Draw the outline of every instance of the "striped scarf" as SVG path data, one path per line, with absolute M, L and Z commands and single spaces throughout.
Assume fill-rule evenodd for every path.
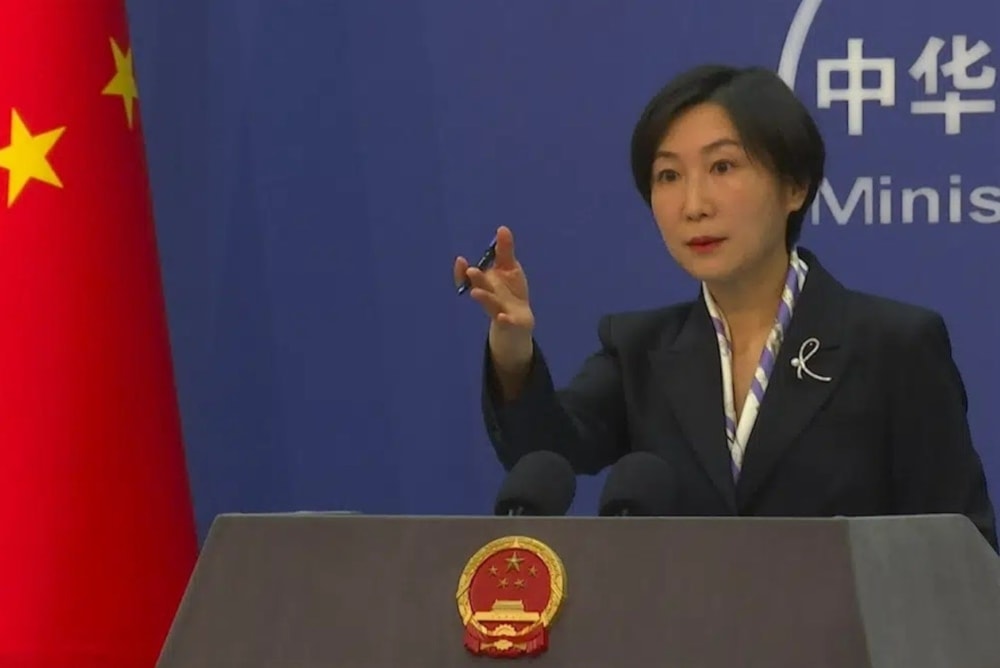
M 732 469 L 734 480 L 738 477 L 742 464 L 745 449 L 763 399 L 778 352 L 792 317 L 795 304 L 806 278 L 809 269 L 794 248 L 790 255 L 790 261 L 782 296 L 775 322 L 762 352 L 748 393 L 745 399 L 739 422 L 736 421 L 732 379 L 732 349 L 728 323 L 711 296 L 707 286 L 702 286 L 704 298 L 717 334 L 723 378 L 723 397 L 725 413 L 725 428 L 732 461 Z

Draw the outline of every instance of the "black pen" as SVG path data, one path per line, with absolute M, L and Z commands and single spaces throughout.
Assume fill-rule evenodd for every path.
M 481 271 L 484 271 L 490 267 L 495 259 L 497 237 L 494 237 L 493 241 L 483 253 L 482 256 L 474 266 Z M 457 292 L 460 296 L 471 288 L 471 284 L 467 276 L 458 288 Z

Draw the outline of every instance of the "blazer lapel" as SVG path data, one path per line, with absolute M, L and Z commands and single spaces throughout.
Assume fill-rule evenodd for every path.
M 671 340 L 667 338 L 658 349 L 654 350 L 651 361 L 654 366 L 666 370 L 662 387 L 666 397 L 663 408 L 670 407 L 685 437 L 695 452 L 706 472 L 732 512 L 736 513 L 735 485 L 732 474 L 730 454 L 726 437 L 719 351 L 715 333 L 707 308 L 702 300 L 698 298 L 676 337 Z
M 744 509 L 765 482 L 782 455 L 832 394 L 843 374 L 849 353 L 842 340 L 846 290 L 822 268 L 812 254 L 800 249 L 800 254 L 809 266 L 809 273 L 793 312 L 793 317 L 780 349 L 761 405 L 746 448 L 741 473 L 736 487 L 738 506 Z M 805 365 L 814 375 L 831 378 L 827 381 L 816 379 L 793 364 L 793 360 L 800 360 L 804 355 L 807 359 Z M 816 350 L 809 356 L 811 347 Z

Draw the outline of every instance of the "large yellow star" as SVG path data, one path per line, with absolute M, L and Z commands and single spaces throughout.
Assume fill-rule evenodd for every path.
M 133 124 L 134 101 L 138 98 L 137 84 L 134 77 L 132 52 L 131 47 L 124 53 L 112 37 L 111 44 L 116 71 L 114 76 L 101 92 L 105 95 L 121 96 L 124 103 L 128 126 L 131 130 Z
M 11 207 L 29 180 L 34 179 L 62 188 L 62 184 L 58 176 L 48 161 L 47 156 L 66 128 L 61 127 L 32 136 L 15 108 L 11 110 L 10 145 L 0 149 L 0 166 L 6 169 L 9 173 L 7 200 L 7 207 Z
M 508 566 L 507 571 L 513 570 L 520 571 L 520 564 L 525 560 L 519 557 L 515 551 L 511 556 L 506 559 Z

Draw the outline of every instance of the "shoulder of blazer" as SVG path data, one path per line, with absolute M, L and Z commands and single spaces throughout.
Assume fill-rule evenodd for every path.
M 812 301 L 807 308 L 811 318 L 833 320 L 826 324 L 853 341 L 854 345 L 864 347 L 882 347 L 888 344 L 897 344 L 904 341 L 912 343 L 928 336 L 939 337 L 945 330 L 943 318 L 940 313 L 924 306 L 850 288 L 843 285 L 824 267 L 815 254 L 805 248 L 800 248 L 799 253 L 806 261 L 810 268 L 803 297 Z
M 847 311 L 852 321 L 850 325 L 853 337 L 857 341 L 877 342 L 883 345 L 909 343 L 926 336 L 947 336 L 947 329 L 942 314 L 936 310 L 916 304 L 854 290 L 848 290 Z
M 603 345 L 611 348 L 628 350 L 647 349 L 655 345 L 665 337 L 674 338 L 687 319 L 691 311 L 699 302 L 689 301 L 657 308 L 613 312 L 601 316 L 598 326 L 598 333 Z
M 963 376 L 954 355 L 950 332 L 943 315 L 936 310 L 915 304 L 856 291 L 849 291 L 852 335 L 856 344 L 868 347 L 871 353 L 885 360 L 890 373 L 899 374 L 904 378 L 915 373 L 922 373 L 925 369 L 915 370 L 913 362 L 917 359 L 928 365 L 927 359 L 937 360 L 933 365 L 939 374 L 943 373 L 959 391 L 963 408 L 968 409 L 968 397 Z

